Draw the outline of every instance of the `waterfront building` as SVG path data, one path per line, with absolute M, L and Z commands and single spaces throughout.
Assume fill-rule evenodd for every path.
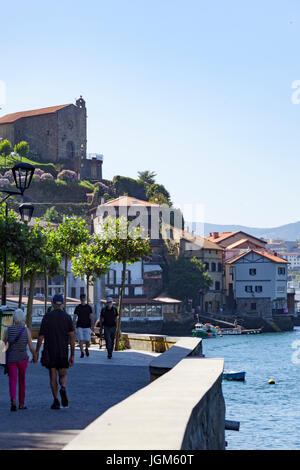
M 206 238 L 184 230 L 177 229 L 173 229 L 173 234 L 172 243 L 178 246 L 177 252 L 187 258 L 192 258 L 194 257 L 201 260 L 212 280 L 212 284 L 208 292 L 203 292 L 199 291 L 199 304 L 201 311 L 208 312 L 218 312 L 223 308 L 225 300 L 224 293 L 224 265 L 223 261 L 224 255 L 224 248 Z
M 287 309 L 287 273 L 288 261 L 270 253 L 257 250 L 251 250 L 227 261 L 226 264 L 230 267 L 231 285 L 236 303 L 236 309 L 237 313 L 243 313 L 261 316 L 267 318 L 271 318 L 273 313 L 284 313 Z
M 35 297 L 33 301 L 32 314 L 32 328 L 38 328 L 41 323 L 43 317 L 45 312 L 44 301 L 43 297 Z M 75 308 L 78 304 L 80 302 L 79 299 L 75 299 L 67 297 L 66 302 L 66 310 L 69 315 L 73 315 Z M 18 307 L 19 296 L 7 295 L 7 306 L 16 309 Z M 28 296 L 23 296 L 22 303 L 21 307 L 25 313 L 25 315 L 27 314 Z M 51 302 L 49 301 L 47 306 L 51 306 Z

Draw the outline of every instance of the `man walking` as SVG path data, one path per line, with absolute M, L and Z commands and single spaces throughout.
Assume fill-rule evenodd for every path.
M 86 301 L 86 295 L 81 293 L 80 298 L 81 303 L 75 308 L 74 315 L 74 322 L 77 318 L 76 328 L 81 352 L 81 358 L 85 357 L 84 356 L 84 342 L 86 346 L 85 351 L 87 356 L 89 356 L 89 348 L 91 337 L 91 331 L 93 312 L 91 307 Z
M 57 373 L 59 378 L 61 402 L 63 408 L 68 408 L 68 400 L 66 391 L 67 373 L 68 367 L 72 367 L 74 363 L 75 340 L 73 323 L 71 317 L 63 309 L 63 296 L 57 293 L 52 300 L 53 310 L 45 315 L 42 321 L 36 348 L 36 358 L 35 363 L 38 359 L 39 351 L 44 340 L 44 347 L 42 354 L 41 362 L 49 371 L 50 385 L 54 401 L 50 408 L 55 410 L 60 409 L 60 403 L 58 399 L 58 394 Z M 70 356 L 68 359 L 69 341 L 71 348 Z
M 111 297 L 107 297 L 107 305 L 101 310 L 100 321 L 100 328 L 104 327 L 104 335 L 106 343 L 107 353 L 108 351 L 108 359 L 111 359 L 113 350 L 116 331 L 116 320 L 118 316 L 118 311 L 113 305 L 113 300 Z

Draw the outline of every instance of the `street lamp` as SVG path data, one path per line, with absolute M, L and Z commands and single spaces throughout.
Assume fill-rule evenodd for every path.
M 27 222 L 28 224 L 31 220 L 34 209 L 34 206 L 30 203 L 22 203 L 19 207 L 19 211 L 21 218 L 22 222 Z
M 19 163 L 12 168 L 12 171 L 15 183 L 17 189 L 19 189 L 21 195 L 23 195 L 24 191 L 29 188 L 34 172 L 35 168 L 31 165 L 26 163 Z
M 14 195 L 18 195 L 23 196 L 25 190 L 29 188 L 35 169 L 33 166 L 27 163 L 22 163 L 22 162 L 15 165 L 12 169 L 13 174 L 16 187 L 19 191 L 5 190 L 0 190 L 1 192 L 7 195 L 0 201 L 0 203 L 4 203 L 10 196 Z M 7 276 L 7 254 L 5 249 L 3 260 L 4 268 L 2 287 L 2 305 L 6 305 L 6 298 Z M 33 205 L 26 203 L 22 203 L 19 209 L 21 216 L 22 221 L 30 221 L 33 211 Z M 7 226 L 8 210 L 7 202 L 5 206 L 5 212 L 6 224 Z

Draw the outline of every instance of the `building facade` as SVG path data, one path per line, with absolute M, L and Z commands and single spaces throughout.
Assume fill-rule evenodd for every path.
M 230 273 L 234 287 L 233 289 L 237 312 L 261 316 L 267 318 L 271 318 L 273 313 L 283 313 L 287 307 L 287 270 L 288 262 L 280 257 L 273 255 L 269 253 L 256 250 L 251 250 L 227 261 L 227 263 L 230 267 Z
M 71 169 L 77 172 L 81 179 L 88 179 L 96 181 L 101 181 L 102 177 L 102 168 L 103 156 L 99 154 L 95 154 L 91 156 L 87 156 L 87 113 L 85 100 L 81 97 L 77 99 L 75 104 L 67 104 L 27 111 L 18 112 L 6 115 L 0 118 L 0 138 L 9 140 L 13 146 L 21 141 L 28 141 L 32 159 L 46 163 L 52 162 L 61 165 L 61 168 Z

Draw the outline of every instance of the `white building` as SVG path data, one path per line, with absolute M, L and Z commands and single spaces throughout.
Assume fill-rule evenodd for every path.
M 227 261 L 230 268 L 233 284 L 234 295 L 236 302 L 237 312 L 257 314 L 268 317 L 272 316 L 272 311 L 284 312 L 287 307 L 287 273 L 288 261 L 267 252 L 262 252 L 258 250 L 251 250 Z
M 282 252 L 284 253 L 280 253 L 280 256 L 288 261 L 290 264 L 289 268 L 291 269 L 296 268 L 300 268 L 300 253 L 292 252 L 291 253 L 287 252 Z

